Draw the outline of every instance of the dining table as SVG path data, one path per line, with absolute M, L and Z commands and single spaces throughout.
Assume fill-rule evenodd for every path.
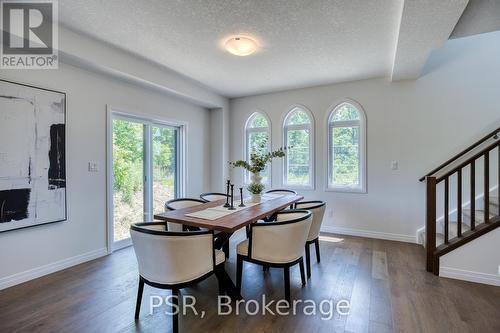
M 233 197 L 233 210 L 223 206 L 228 202 L 224 199 L 209 202 L 198 205 L 160 213 L 154 215 L 155 220 L 178 223 L 190 227 L 207 229 L 216 232 L 216 238 L 214 244 L 215 249 L 228 248 L 229 239 L 233 233 L 254 223 L 260 220 L 271 218 L 274 214 L 286 208 L 294 206 L 293 204 L 303 199 L 303 196 L 294 194 L 287 195 L 279 194 L 263 194 L 261 202 L 256 203 L 252 202 L 249 198 L 243 199 L 244 208 L 240 206 L 242 199 L 238 196 Z M 229 296 L 234 299 L 241 299 L 241 295 L 228 275 L 228 281 L 225 281 L 226 289 Z

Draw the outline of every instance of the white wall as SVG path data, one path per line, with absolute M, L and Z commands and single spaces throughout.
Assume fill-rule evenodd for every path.
M 210 117 L 209 110 L 156 91 L 150 90 L 105 76 L 60 63 L 60 69 L 56 71 L 0 71 L 0 78 L 66 92 L 67 96 L 67 175 L 68 221 L 8 232 L 0 234 L 0 289 L 14 283 L 81 261 L 104 254 L 106 245 L 106 104 L 131 112 L 144 113 L 161 118 L 176 119 L 188 123 L 187 152 L 187 194 L 194 196 L 210 188 Z M 99 166 L 99 173 L 89 173 L 86 166 L 89 161 L 96 161 Z
M 443 256 L 440 260 L 440 276 L 500 286 L 500 253 L 499 249 L 500 233 L 500 227 L 495 230 Z
M 409 241 L 414 241 L 416 230 L 424 224 L 424 184 L 418 182 L 418 178 L 454 154 L 460 151 L 500 124 L 500 96 L 498 89 L 500 82 L 500 32 L 448 41 L 444 47 L 433 53 L 421 77 L 415 81 L 388 82 L 382 79 L 367 80 L 294 90 L 231 100 L 231 160 L 243 158 L 243 126 L 248 116 L 257 109 L 262 110 L 268 114 L 272 123 L 272 142 L 274 149 L 282 145 L 282 133 L 281 128 L 283 117 L 293 104 L 302 104 L 311 110 L 315 118 L 316 132 L 316 189 L 312 191 L 302 191 L 306 198 L 327 200 L 325 230 Z M 368 193 L 362 194 L 325 192 L 326 144 L 326 120 L 330 109 L 346 96 L 360 103 L 366 112 L 368 128 Z M 273 187 L 282 187 L 282 161 L 277 161 L 273 163 L 272 176 Z M 236 183 L 242 183 L 242 171 L 234 169 L 233 173 Z M 399 161 L 399 170 L 393 171 L 389 167 L 392 160 Z M 333 210 L 333 216 L 329 217 L 329 210 Z

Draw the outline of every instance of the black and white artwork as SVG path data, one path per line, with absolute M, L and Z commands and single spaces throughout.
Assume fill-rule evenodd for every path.
M 65 113 L 66 97 L 64 93 L 0 80 L 0 232 L 66 220 L 66 180 L 65 157 Z

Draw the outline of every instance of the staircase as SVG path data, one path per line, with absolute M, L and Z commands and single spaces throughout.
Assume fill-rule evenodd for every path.
M 439 265 L 440 257 L 469 242 L 495 229 L 500 227 L 500 208 L 499 204 L 500 188 L 498 181 L 500 177 L 500 128 L 498 128 L 424 176 L 420 180 L 426 182 L 426 226 L 422 233 L 421 238 L 427 253 L 427 270 L 439 276 Z M 436 219 L 438 203 L 444 212 L 442 218 Z M 466 193 L 470 198 L 468 202 L 464 202 L 463 197 Z M 438 202 L 438 192 L 443 195 L 442 200 Z M 454 207 L 451 207 L 451 200 L 455 200 Z M 496 178 L 493 185 L 490 180 Z
M 469 231 L 471 222 L 472 211 L 469 209 L 463 209 L 462 222 L 462 232 Z M 490 220 L 496 216 L 493 212 L 498 212 L 499 202 L 499 197 L 490 196 L 490 201 L 489 210 Z M 438 221 L 436 232 L 436 248 L 445 243 L 444 242 L 445 237 L 444 234 L 444 225 L 440 225 Z M 457 221 L 451 220 L 450 219 L 448 231 L 450 240 L 458 236 L 458 228 Z M 475 215 L 476 225 L 480 224 L 485 222 L 484 217 L 484 210 L 475 210 Z M 424 228 L 419 236 L 421 240 L 424 247 L 426 246 L 426 233 Z

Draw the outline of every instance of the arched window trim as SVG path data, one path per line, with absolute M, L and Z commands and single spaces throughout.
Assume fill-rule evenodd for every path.
M 249 133 L 266 132 L 268 136 L 267 148 L 271 152 L 272 142 L 271 130 L 272 126 L 271 121 L 267 113 L 261 110 L 256 110 L 247 117 L 244 127 L 244 139 L 243 160 L 249 161 L 250 157 L 250 153 L 248 149 L 249 145 Z M 250 122 L 259 114 L 263 116 L 266 120 L 268 125 L 267 127 L 261 127 L 249 128 Z M 272 166 L 270 163 L 268 167 L 269 169 L 267 181 L 263 184 L 271 186 L 272 182 Z M 245 184 L 250 184 L 250 174 L 246 171 L 244 171 L 244 180 Z
M 326 175 L 325 179 L 327 180 L 325 191 L 346 192 L 367 193 L 367 118 L 364 108 L 359 103 L 352 99 L 348 98 L 343 98 L 329 108 L 329 112 L 327 112 L 326 125 L 327 123 L 326 148 Z M 331 176 L 332 160 L 332 152 L 330 148 L 332 140 L 331 135 L 331 127 L 355 126 L 359 124 L 360 129 L 359 138 L 359 150 L 360 154 L 359 165 L 359 176 L 360 182 L 359 186 L 344 186 L 332 184 Z M 355 121 L 335 121 L 335 124 L 332 124 L 331 119 L 333 115 L 342 105 L 347 103 L 355 107 L 359 113 L 360 119 Z
M 287 169 L 287 157 L 283 158 L 283 168 L 282 185 L 294 189 L 315 189 L 315 118 L 311 111 L 303 105 L 299 104 L 294 104 L 289 108 L 282 121 L 282 134 L 283 132 L 282 141 L 284 147 L 288 146 L 287 140 L 288 136 L 288 130 L 292 129 L 295 130 L 308 129 L 310 130 L 309 141 L 309 155 L 310 164 L 309 166 L 310 182 L 306 185 L 288 184 L 287 177 L 288 176 Z M 309 124 L 287 125 L 289 118 L 297 109 L 306 113 L 309 118 Z

